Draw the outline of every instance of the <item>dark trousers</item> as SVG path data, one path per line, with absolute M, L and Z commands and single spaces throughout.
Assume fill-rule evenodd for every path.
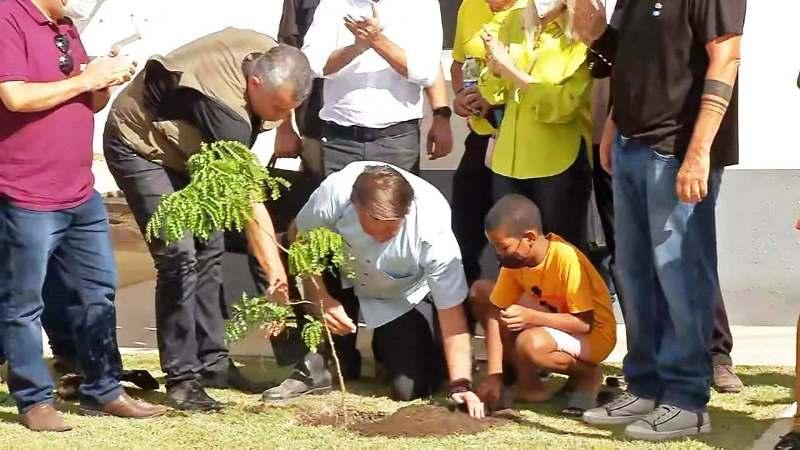
M 331 124 L 326 124 L 324 128 L 324 137 L 322 142 L 324 171 L 326 176 L 338 171 L 354 161 L 374 161 L 388 163 L 415 174 L 419 174 L 420 162 L 420 130 L 418 124 L 397 134 L 375 138 L 362 139 L 354 138 L 353 127 L 341 127 Z
M 0 222 L 2 229 L 0 236 L 0 344 L 5 350 L 9 365 L 9 387 L 20 411 L 24 412 L 37 404 L 52 402 L 53 383 L 42 355 L 42 331 L 41 318 L 45 301 L 69 314 L 68 333 L 76 339 L 74 348 L 85 376 L 80 391 L 81 402 L 104 404 L 116 399 L 123 392 L 119 382 L 121 359 L 117 348 L 115 307 L 116 273 L 106 211 L 100 195 L 95 193 L 89 200 L 74 208 L 50 212 L 33 211 L 16 207 L 7 202 L 0 204 Z M 79 295 L 43 298 L 43 287 L 51 264 L 69 280 L 73 280 Z M 53 305 L 59 301 L 69 302 L 63 305 Z
M 393 398 L 405 401 L 428 396 L 440 386 L 444 376 L 444 370 L 441 338 L 433 304 L 426 300 L 404 315 L 374 330 L 372 348 L 375 360 L 385 368 L 389 378 Z M 295 365 L 292 377 L 313 385 L 330 380 L 331 376 L 320 361 L 324 356 L 308 352 L 300 338 L 299 331 L 306 320 L 300 319 L 297 330 L 289 329 L 270 340 L 279 365 Z M 361 376 L 362 357 L 357 347 L 357 333 L 344 336 L 334 336 L 334 342 L 345 380 L 357 379 Z M 339 278 L 326 272 L 323 277 L 326 288 L 333 298 L 341 302 L 348 315 L 356 323 L 359 313 L 358 300 L 352 289 L 343 289 Z M 296 317 L 302 317 L 319 308 L 317 304 L 295 306 Z M 331 351 L 327 349 L 322 353 L 329 355 Z M 263 280 L 262 274 L 258 273 L 258 279 Z M 328 361 L 327 367 L 332 367 L 332 362 Z
M 481 277 L 481 267 L 480 262 L 481 256 L 488 242 L 484 232 L 484 218 L 493 205 L 494 200 L 492 190 L 493 173 L 485 164 L 485 158 L 489 140 L 489 136 L 482 136 L 472 132 L 465 139 L 465 152 L 453 177 L 452 200 L 452 225 L 454 234 L 459 244 L 466 278 L 468 286 Z
M 540 209 L 545 233 L 555 233 L 582 250 L 586 251 L 588 246 L 587 216 L 592 184 L 590 167 L 585 148 L 583 144 L 575 161 L 569 168 L 560 174 L 548 177 L 528 179 L 515 179 L 495 174 L 493 186 L 495 199 L 499 199 L 508 194 L 520 194 L 532 200 Z
M 221 295 L 222 272 L 221 263 L 224 247 L 223 235 L 220 231 L 204 242 L 187 233 L 180 241 L 167 245 L 163 241 L 155 240 L 148 245 L 157 273 L 155 298 L 156 306 L 157 338 L 162 369 L 167 375 L 167 385 L 196 378 L 201 372 L 227 369 L 229 355 L 224 339 L 223 301 Z M 161 196 L 181 189 L 188 184 L 188 177 L 143 158 L 116 136 L 113 130 L 107 128 L 104 137 L 104 152 L 110 170 L 123 193 L 142 232 L 161 201 Z
M 612 183 L 612 177 L 602 167 L 600 163 L 599 146 L 595 146 L 593 175 L 595 199 L 604 234 L 607 247 L 610 257 L 608 270 L 614 282 L 620 303 L 620 307 L 624 309 L 625 301 L 625 296 L 622 285 L 619 281 L 615 258 L 616 245 L 614 223 L 614 209 Z M 713 364 L 732 365 L 732 359 L 730 355 L 733 347 L 733 339 L 729 324 L 728 319 L 720 286 L 718 284 L 715 295 L 714 329 L 711 341 L 711 349 Z
M 426 300 L 402 316 L 374 330 L 372 348 L 376 363 L 381 364 L 388 374 L 393 399 L 404 401 L 426 397 L 432 394 L 440 385 L 444 376 L 441 338 L 436 320 L 435 309 L 430 301 Z M 351 378 L 357 378 L 361 368 L 361 356 L 356 347 L 357 333 L 351 335 L 334 337 L 334 341 L 343 372 Z M 349 317 L 356 323 L 359 311 L 358 300 L 352 289 L 342 289 L 339 280 L 332 277 L 326 282 L 330 294 L 342 303 Z

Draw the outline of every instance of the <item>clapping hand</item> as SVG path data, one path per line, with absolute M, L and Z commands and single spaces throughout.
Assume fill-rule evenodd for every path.
M 572 17 L 572 26 L 577 37 L 587 45 L 590 45 L 600 37 L 606 29 L 607 25 L 606 11 L 604 1 L 600 0 L 574 0 L 573 10 L 570 12 Z
M 368 17 L 356 18 L 352 16 L 348 15 L 344 17 L 345 26 L 355 37 L 357 45 L 369 47 L 374 42 L 382 37 L 382 29 L 377 9 L 374 3 L 372 5 L 372 16 Z
M 495 75 L 499 75 L 503 70 L 512 67 L 513 63 L 506 47 L 505 47 L 496 37 L 484 30 L 481 36 L 483 40 L 486 51 L 486 61 L 489 68 Z

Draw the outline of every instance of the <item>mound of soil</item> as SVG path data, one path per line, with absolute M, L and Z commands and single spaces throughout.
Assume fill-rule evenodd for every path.
M 413 405 L 402 408 L 390 415 L 380 413 L 349 410 L 347 417 L 347 429 L 366 437 L 379 436 L 396 438 L 405 437 L 437 437 L 453 435 L 476 434 L 495 427 L 509 424 L 520 419 L 516 412 L 507 410 L 501 411 L 481 420 L 472 418 L 463 412 L 453 412 L 444 407 L 427 405 Z M 299 410 L 297 414 L 298 420 L 301 424 L 311 426 L 338 426 L 345 423 L 344 415 L 341 411 Z
M 353 424 L 350 428 L 354 431 L 364 436 L 407 437 L 436 437 L 453 435 L 476 434 L 497 426 L 506 425 L 513 422 L 509 419 L 495 416 L 482 419 L 475 419 L 462 412 L 452 412 L 445 407 L 425 405 L 413 405 L 402 408 L 390 416 L 375 422 L 369 423 Z
M 338 410 L 315 411 L 305 410 L 300 410 L 297 415 L 300 423 L 307 426 L 338 426 L 347 423 L 349 429 L 351 425 L 361 425 L 373 423 L 381 420 L 387 415 L 379 412 L 368 412 L 349 409 L 346 416 L 342 411 Z

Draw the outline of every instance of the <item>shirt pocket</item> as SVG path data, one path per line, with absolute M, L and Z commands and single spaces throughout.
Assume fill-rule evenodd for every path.
M 384 275 L 391 281 L 405 281 L 413 279 L 415 273 L 394 272 L 384 271 L 379 271 Z

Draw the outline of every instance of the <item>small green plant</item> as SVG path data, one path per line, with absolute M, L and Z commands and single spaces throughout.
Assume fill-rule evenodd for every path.
M 318 228 L 299 234 L 288 250 L 289 270 L 292 275 L 303 278 L 320 275 L 326 270 L 337 270 L 345 276 L 351 279 L 354 275 L 350 267 L 350 258 L 345 252 L 345 245 L 342 236 L 326 228 Z
M 287 250 L 290 274 L 301 279 L 307 279 L 316 285 L 318 276 L 327 270 L 333 273 L 337 272 L 350 279 L 355 275 L 350 266 L 351 258 L 346 252 L 342 236 L 326 228 L 318 228 L 299 234 Z M 271 303 L 262 297 L 249 297 L 244 295 L 240 304 L 234 307 L 233 316 L 226 325 L 226 336 L 230 343 L 244 338 L 253 328 L 258 327 L 274 335 L 278 334 L 288 326 L 297 327 L 296 320 L 290 316 L 290 307 Z M 341 406 L 345 422 L 347 421 L 346 398 L 346 389 L 332 335 L 329 328 L 324 324 L 325 308 L 321 299 L 318 305 L 322 322 L 309 315 L 305 316 L 307 320 L 301 331 L 301 337 L 304 343 L 311 351 L 315 351 L 327 338 L 331 351 L 342 395 Z
M 279 199 L 281 187 L 290 188 L 287 180 L 270 176 L 247 147 L 238 142 L 221 141 L 210 144 L 203 144 L 200 151 L 188 160 L 190 182 L 184 189 L 165 196 L 147 225 L 145 237 L 148 241 L 159 238 L 168 243 L 179 241 L 188 231 L 198 238 L 207 240 L 213 233 L 223 230 L 241 230 L 253 217 L 253 205 L 265 201 L 268 195 L 273 200 Z M 346 254 L 344 240 L 340 235 L 328 229 L 320 228 L 299 234 L 288 250 L 278 246 L 288 254 L 290 273 L 298 278 L 311 280 L 316 286 L 318 276 L 327 270 L 351 277 L 355 274 L 349 268 L 350 257 Z M 226 340 L 231 343 L 241 340 L 257 326 L 270 335 L 278 335 L 288 327 L 298 327 L 291 305 L 310 302 L 302 301 L 285 305 L 277 304 L 264 297 L 251 297 L 243 295 L 241 302 L 233 308 L 232 317 L 226 324 Z M 330 346 L 342 394 L 342 406 L 346 421 L 345 397 L 346 391 L 340 365 L 331 332 L 324 322 L 325 310 L 322 300 L 319 301 L 319 311 L 322 321 L 306 315 L 307 322 L 300 331 L 302 340 L 311 351 L 316 351 L 326 338 Z
M 313 318 L 312 316 L 306 315 L 307 323 L 301 331 L 301 338 L 306 346 L 308 348 L 314 351 L 323 343 L 325 338 L 323 330 L 324 326 L 322 322 Z
M 268 193 L 271 200 L 278 200 L 281 188 L 289 188 L 290 184 L 282 178 L 270 176 L 266 168 L 261 165 L 254 154 L 243 143 L 232 141 L 219 141 L 211 144 L 202 144 L 201 151 L 191 157 L 188 162 L 190 183 L 183 189 L 163 197 L 158 208 L 147 224 L 145 238 L 149 241 L 160 237 L 168 244 L 182 239 L 187 230 L 200 239 L 206 240 L 215 232 L 222 230 L 242 230 L 253 214 L 252 205 L 266 201 Z
M 276 336 L 288 327 L 296 327 L 295 323 L 290 320 L 293 319 L 292 310 L 289 306 L 269 302 L 265 297 L 250 297 L 244 293 L 239 303 L 233 306 L 232 310 L 231 319 L 226 322 L 226 342 L 236 342 L 244 339 L 255 326 L 260 327 L 268 335 Z
M 247 337 L 252 330 L 261 329 L 265 336 L 277 336 L 288 328 L 297 328 L 298 326 L 296 318 L 290 305 L 283 305 L 271 302 L 264 297 L 257 296 L 253 298 L 244 293 L 239 303 L 233 306 L 230 320 L 226 320 L 226 342 L 233 343 L 240 341 Z M 301 331 L 301 338 L 304 344 L 310 351 L 315 352 L 324 341 L 322 322 L 309 315 L 305 315 L 306 323 Z

